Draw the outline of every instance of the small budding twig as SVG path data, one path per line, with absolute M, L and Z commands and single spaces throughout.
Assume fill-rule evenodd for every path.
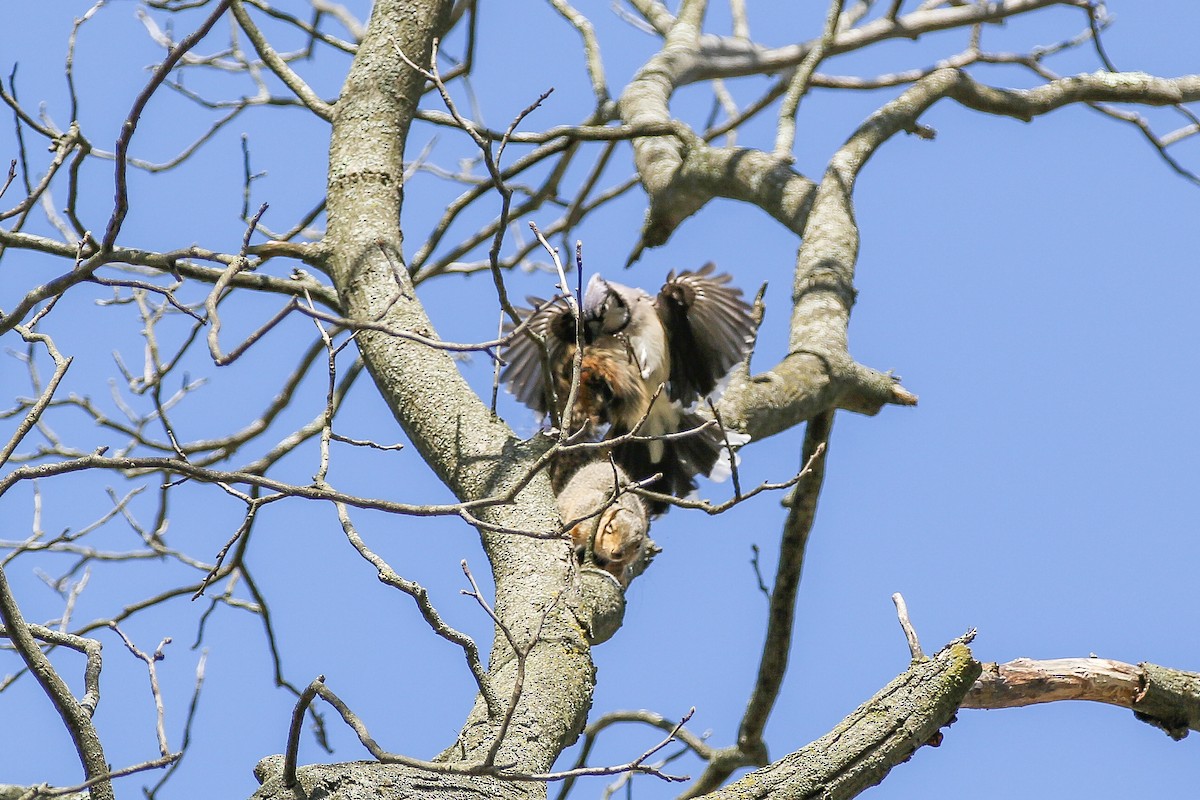
M 766 584 L 760 568 L 760 550 L 757 544 L 752 543 L 751 548 L 752 554 L 750 562 L 756 579 L 758 588 L 765 598 L 770 602 L 771 593 Z
M 147 665 L 152 693 L 156 709 L 156 730 L 161 757 L 175 759 L 171 753 L 167 741 L 164 721 L 165 713 L 155 664 L 165 658 L 163 648 L 172 641 L 171 637 L 165 637 L 159 644 L 153 653 L 148 654 L 136 647 L 115 622 L 110 622 L 109 627 L 116 632 L 133 655 Z
M 4 195 L 16 176 L 17 172 L 17 159 L 11 159 L 9 169 L 3 186 L 0 186 L 0 198 Z
M 263 203 L 247 225 L 239 254 L 220 275 L 205 301 L 204 305 L 209 324 L 207 339 L 211 357 L 218 366 L 226 366 L 240 356 L 242 352 L 260 338 L 285 317 L 291 308 L 287 306 L 263 326 L 249 336 L 244 343 L 226 355 L 221 353 L 218 339 L 221 326 L 221 321 L 217 311 L 217 304 L 238 273 L 251 267 L 248 257 L 251 236 L 263 215 L 269 207 L 267 203 Z
M 825 450 L 825 444 L 821 443 L 814 450 L 802 469 L 788 480 L 781 482 L 764 482 L 744 493 L 740 497 L 736 496 L 718 504 L 702 499 L 677 498 L 673 495 L 636 488 L 635 493 L 644 498 L 664 503 L 676 507 L 703 511 L 709 515 L 718 515 L 766 491 L 773 491 L 792 488 L 812 472 L 815 464 Z M 668 440 L 688 435 L 716 423 L 711 421 L 698 428 L 673 434 L 665 434 L 654 437 L 640 437 L 627 435 L 603 442 L 607 444 L 622 441 Z M 785 498 L 784 505 L 791 501 Z

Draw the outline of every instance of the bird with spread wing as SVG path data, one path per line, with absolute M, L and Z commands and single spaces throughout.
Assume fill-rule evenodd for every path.
M 530 331 L 545 338 L 545 352 L 531 336 L 516 336 L 502 354 L 507 364 L 501 376 L 517 399 L 537 412 L 570 419 L 571 428 L 599 435 L 607 426 L 606 439 L 632 433 L 649 439 L 628 441 L 614 446 L 612 455 L 634 481 L 663 474 L 649 489 L 682 497 L 694 490 L 696 474 L 710 475 L 726 445 L 721 430 L 693 411 L 695 403 L 713 392 L 732 367 L 747 356 L 756 325 L 740 289 L 728 285 L 732 278 L 710 263 L 696 271 L 672 272 L 657 295 L 592 276 L 581 304 L 582 330 L 577 337 L 577 323 L 567 298 L 527 298 L 533 308 L 519 310 Z M 565 415 L 578 341 L 583 343 L 579 382 L 571 415 Z M 652 438 L 689 431 L 695 433 L 671 438 Z M 656 514 L 665 508 L 651 507 Z

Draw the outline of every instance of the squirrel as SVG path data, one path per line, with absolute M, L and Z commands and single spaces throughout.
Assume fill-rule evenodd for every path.
M 574 523 L 570 529 L 572 543 L 580 563 L 588 563 L 589 550 L 591 555 L 590 563 L 614 576 L 622 587 L 627 587 L 632 578 L 639 574 L 657 549 L 648 536 L 648 518 L 645 506 L 640 498 L 630 492 L 622 492 L 613 500 L 616 489 L 630 481 L 622 469 L 605 460 L 592 460 L 570 474 L 557 494 L 557 507 L 564 524 Z

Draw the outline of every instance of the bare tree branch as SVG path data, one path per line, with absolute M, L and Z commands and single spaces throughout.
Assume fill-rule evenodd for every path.
M 150 81 L 136 99 L 124 123 L 116 144 L 116 157 L 115 180 L 116 205 L 101 242 L 101 252 L 111 252 L 128 210 L 128 189 L 126 179 L 126 165 L 129 144 L 142 114 L 151 97 L 178 61 L 204 37 L 229 7 L 231 0 L 220 0 L 213 10 L 197 29 L 182 40 L 173 48 L 155 71 Z
M 962 702 L 962 708 L 997 709 L 1068 700 L 1089 700 L 1132 709 L 1138 719 L 1161 729 L 1175 740 L 1183 739 L 1190 731 L 1200 731 L 1200 674 L 1171 669 L 1143 662 L 1135 665 L 1094 657 L 1045 660 L 1019 659 L 1003 664 L 988 663 L 983 666 L 983 672 Z
M 316 95 L 310 87 L 281 59 L 249 16 L 241 0 L 231 0 L 229 6 L 243 31 L 250 40 L 258 54 L 272 71 L 279 77 L 314 114 L 327 121 L 332 119 L 333 111 L 332 107 Z
M 114 796 L 109 778 L 109 769 L 99 736 L 91 720 L 97 694 L 92 693 L 84 697 L 93 701 L 87 705 L 75 699 L 69 688 L 37 645 L 31 630 L 27 625 L 11 592 L 3 568 L 0 568 L 0 620 L 4 623 L 5 635 L 14 645 L 18 653 L 55 707 L 72 740 L 87 779 L 96 779 L 90 795 L 99 800 L 111 800 Z M 99 669 L 97 651 L 95 671 Z M 89 670 L 93 660 L 89 656 Z
M 822 738 L 743 778 L 708 795 L 715 800 L 738 800 L 751 797 L 802 797 L 819 793 L 831 800 L 850 798 L 881 781 L 892 767 L 910 758 L 915 750 L 939 736 L 938 729 L 951 723 L 959 703 L 979 674 L 980 667 L 964 644 L 958 643 L 930 659 L 916 662 Z

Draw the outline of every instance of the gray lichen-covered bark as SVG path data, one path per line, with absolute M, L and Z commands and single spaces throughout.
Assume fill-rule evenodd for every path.
M 1132 707 L 1138 718 L 1162 729 L 1175 740 L 1185 739 L 1189 731 L 1200 731 L 1200 674 L 1173 669 L 1143 662 L 1140 666 L 1143 673 L 1144 684 Z
M 935 658 L 918 661 L 819 740 L 707 796 L 722 800 L 749 800 L 753 798 L 818 798 L 833 800 L 853 797 L 884 779 L 890 769 L 937 736 L 939 728 L 951 722 L 961 700 L 980 673 L 980 667 L 964 644 L 955 644 Z
M 377 800 L 391 798 L 429 797 L 441 800 L 478 800 L 482 797 L 500 800 L 520 800 L 529 796 L 530 785 L 483 776 L 460 774 L 438 774 L 399 765 L 359 762 L 306 766 L 298 773 L 296 786 L 289 788 L 283 787 L 280 775 L 283 757 L 277 756 L 262 760 L 254 772 L 263 784 L 253 797 L 295 800 L 299 798 L 336 798 L 340 800 Z

